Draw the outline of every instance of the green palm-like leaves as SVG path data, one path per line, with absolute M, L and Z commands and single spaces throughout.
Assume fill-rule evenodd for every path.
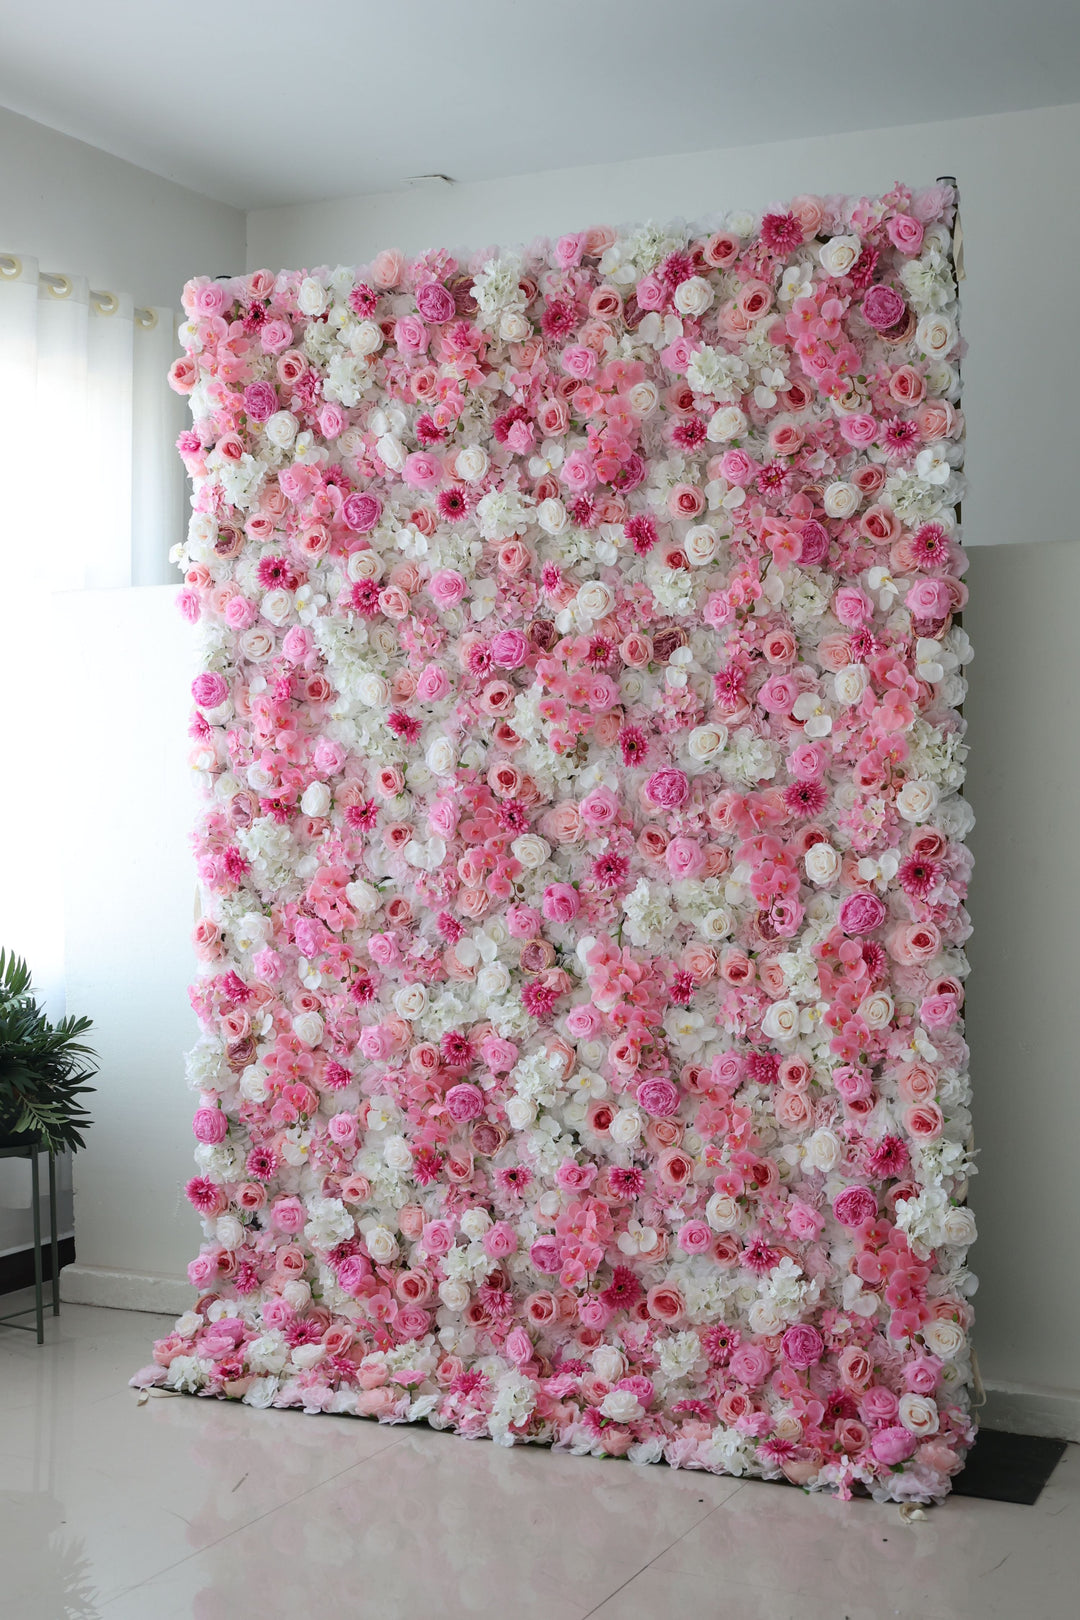
M 94 1089 L 87 1083 L 97 1070 L 95 1054 L 80 1038 L 91 1029 L 91 1019 L 67 1016 L 56 1024 L 50 1023 L 33 998 L 28 964 L 13 954 L 0 950 L 0 1120 L 6 1132 L 35 1134 L 52 1152 L 85 1147 L 81 1132 L 92 1121 L 79 1096 Z

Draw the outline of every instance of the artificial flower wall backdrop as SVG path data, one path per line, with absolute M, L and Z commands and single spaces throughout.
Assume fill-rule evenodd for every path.
M 970 1444 L 969 1089 L 962 1019 L 970 815 L 963 800 L 964 558 L 956 531 L 962 452 L 951 186 L 856 199 L 801 197 L 762 218 L 732 213 L 716 229 L 595 229 L 518 252 L 381 254 L 368 266 L 190 282 L 174 386 L 190 398 L 194 424 L 179 443 L 194 489 L 181 607 L 203 638 L 191 736 L 207 797 L 195 845 L 204 901 L 193 1000 L 204 1030 L 190 1061 L 198 1173 L 186 1189 L 205 1233 L 189 1277 L 200 1295 L 138 1379 L 244 1402 L 430 1423 L 466 1435 L 793 1481 L 899 1500 L 944 1495 Z

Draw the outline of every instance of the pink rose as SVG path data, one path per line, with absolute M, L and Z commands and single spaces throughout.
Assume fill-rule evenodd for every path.
M 456 1123 L 461 1124 L 477 1118 L 484 1112 L 484 1096 L 478 1087 L 464 1082 L 450 1088 L 445 1095 L 445 1105 L 450 1118 Z
M 508 1222 L 501 1221 L 492 1225 L 484 1234 L 482 1242 L 485 1253 L 490 1257 L 496 1259 L 504 1258 L 516 1252 L 518 1244 L 517 1235 L 514 1229 Z
M 524 634 L 516 630 L 508 629 L 499 632 L 493 637 L 490 646 L 492 661 L 497 667 L 512 670 L 521 667 L 528 657 L 529 643 Z
M 291 1235 L 300 1231 L 307 1220 L 303 1202 L 296 1196 L 284 1196 L 276 1198 L 271 1206 L 270 1213 L 272 1223 L 278 1230 Z
M 437 1258 L 447 1253 L 454 1244 L 454 1231 L 450 1222 L 441 1219 L 427 1222 L 422 1229 L 421 1244 L 426 1254 L 432 1258 Z
M 959 1014 L 958 1000 L 955 994 L 945 993 L 928 996 L 921 1001 L 919 1015 L 921 1021 L 926 1028 L 932 1030 L 945 1030 L 955 1023 Z
M 881 926 L 887 914 L 885 905 L 877 896 L 867 892 L 858 892 L 847 897 L 841 905 L 838 919 L 840 928 L 848 935 L 868 934 Z
M 427 490 L 435 488 L 442 481 L 443 469 L 441 461 L 429 452 L 419 451 L 410 454 L 405 461 L 402 475 L 406 484 L 413 488 Z
M 443 612 L 455 606 L 463 599 L 466 592 L 467 584 L 465 578 L 454 569 L 440 569 L 433 574 L 428 582 L 428 591 L 438 608 Z
M 522 939 L 532 939 L 538 935 L 542 927 L 541 913 L 532 907 L 516 904 L 508 907 L 506 914 L 507 927 L 511 937 Z
M 905 598 L 905 604 L 917 620 L 938 620 L 947 616 L 952 606 L 952 597 L 946 582 L 938 578 L 921 578 L 912 585 Z
M 833 611 L 842 624 L 850 628 L 858 627 L 873 616 L 873 603 L 865 592 L 855 586 L 845 586 L 837 590 L 833 599 Z
M 804 566 L 811 566 L 822 562 L 827 557 L 830 545 L 830 538 L 828 532 L 820 522 L 812 519 L 804 523 L 799 530 L 801 544 L 799 561 Z
M 278 404 L 276 391 L 273 385 L 265 380 L 260 380 L 248 385 L 243 394 L 245 412 L 251 420 L 260 424 L 266 421 L 277 410 Z
M 921 249 L 924 238 L 924 227 L 918 220 L 907 214 L 897 214 L 887 221 L 886 229 L 890 240 L 898 250 L 908 255 L 917 254 Z
M 739 1346 L 733 1353 L 729 1362 L 728 1369 L 731 1379 L 750 1388 L 756 1388 L 762 1385 L 772 1369 L 772 1358 L 769 1353 L 763 1346 L 751 1343 L 746 1343 Z
M 589 348 L 583 345 L 573 345 L 563 350 L 560 359 L 564 371 L 570 376 L 578 380 L 587 380 L 595 375 L 597 364 L 596 354 Z
M 387 1059 L 393 1050 L 393 1037 L 390 1031 L 380 1024 L 363 1026 L 360 1032 L 359 1043 L 361 1051 L 365 1057 L 372 1061 L 379 1061 Z
M 530 1248 L 530 1260 L 535 1268 L 545 1274 L 556 1274 L 561 1268 L 561 1245 L 555 1236 L 545 1236 L 534 1241 Z
M 566 1019 L 567 1032 L 576 1040 L 587 1040 L 595 1037 L 602 1028 L 602 1018 L 595 1008 L 587 1004 L 581 1004 L 571 1009 Z
M 702 1220 L 691 1220 L 681 1227 L 677 1236 L 678 1246 L 685 1252 L 691 1254 L 707 1253 L 711 1246 L 713 1234 L 708 1225 Z
M 578 807 L 581 818 L 588 827 L 595 830 L 608 827 L 617 817 L 620 806 L 620 799 L 608 786 L 600 785 L 587 794 L 580 802 Z
M 688 880 L 700 876 L 706 865 L 705 855 L 697 840 L 687 837 L 676 837 L 669 842 L 665 852 L 665 859 L 668 871 L 675 880 Z
M 939 1106 L 934 1101 L 927 1101 L 911 1107 L 905 1111 L 903 1118 L 905 1128 L 910 1136 L 917 1141 L 930 1141 L 939 1137 L 944 1127 L 944 1117 Z
M 424 668 L 417 679 L 415 696 L 422 701 L 438 701 L 445 697 L 450 690 L 450 681 L 445 669 L 441 664 L 431 663 Z
M 545 889 L 542 904 L 543 914 L 548 920 L 564 924 L 570 922 L 580 911 L 580 901 L 577 891 L 572 885 L 563 883 L 550 885 Z
M 901 1426 L 896 1425 L 878 1430 L 871 1438 L 871 1450 L 876 1460 L 887 1466 L 895 1466 L 906 1461 L 913 1455 L 917 1443 L 916 1438 Z
M 481 1054 L 486 1065 L 494 1074 L 505 1074 L 511 1071 L 518 1060 L 519 1050 L 515 1043 L 497 1035 L 489 1035 L 481 1043 Z
M 791 675 L 775 674 L 770 677 L 758 691 L 756 703 L 768 713 L 775 714 L 789 714 L 799 696 L 800 688 Z

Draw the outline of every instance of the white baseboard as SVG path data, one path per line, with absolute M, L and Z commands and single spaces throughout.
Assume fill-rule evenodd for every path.
M 176 1316 L 191 1308 L 197 1295 L 187 1279 L 110 1270 L 76 1263 L 62 1269 L 60 1279 L 60 1294 L 63 1302 Z
M 981 1426 L 1011 1433 L 1034 1435 L 1076 1442 L 1080 1440 L 1080 1391 L 1011 1383 L 986 1383 L 986 1403 L 978 1410 L 977 1417 Z

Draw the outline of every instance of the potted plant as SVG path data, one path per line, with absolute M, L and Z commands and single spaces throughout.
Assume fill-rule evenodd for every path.
M 87 1083 L 97 1070 L 95 1055 L 81 1039 L 91 1027 L 91 1019 L 67 1016 L 54 1025 L 48 1020 L 33 996 L 29 969 L 24 959 L 0 950 L 0 1145 L 9 1147 L 38 1140 L 51 1154 L 86 1146 L 81 1133 L 91 1122 L 80 1095 L 94 1089 Z

